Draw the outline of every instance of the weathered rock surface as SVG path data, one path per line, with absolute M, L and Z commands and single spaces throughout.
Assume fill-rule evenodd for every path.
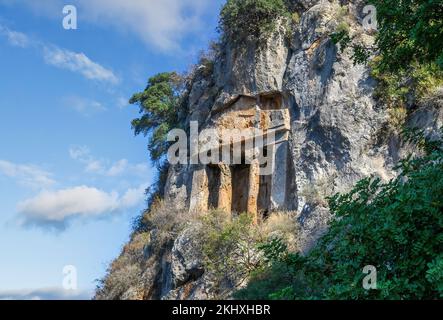
M 172 251 L 172 260 L 171 267 L 173 282 L 176 288 L 182 285 L 200 278 L 204 272 L 201 253 L 201 244 L 195 236 L 199 234 L 200 230 L 197 226 L 191 226 L 181 233 L 179 237 L 175 241 Z
M 269 128 L 281 125 L 287 127 L 286 143 L 276 151 L 276 167 L 269 186 L 270 197 L 266 208 L 272 210 L 294 210 L 299 212 L 302 229 L 310 220 L 320 231 L 322 224 L 326 227 L 329 217 L 324 207 L 324 199 L 327 195 L 348 190 L 357 180 L 372 174 L 388 179 L 394 176 L 392 168 L 398 157 L 395 142 L 391 140 L 390 144 L 377 145 L 378 137 L 388 120 L 385 110 L 372 98 L 376 82 L 369 76 L 369 71 L 364 65 L 354 65 L 348 52 L 340 53 L 329 37 L 339 22 L 339 17 L 344 14 L 339 1 L 293 1 L 302 11 L 300 23 L 294 26 L 290 38 L 282 25 L 261 45 L 250 44 L 240 48 L 225 44 L 215 65 L 213 78 L 205 83 L 214 83 L 217 94 L 210 110 L 198 107 L 203 101 L 196 103 L 191 119 L 206 119 L 198 124 L 204 128 L 243 128 L 254 125 L 254 110 L 270 110 L 262 104 L 265 98 L 281 100 L 269 115 L 270 122 L 259 121 L 259 126 Z M 204 166 L 189 166 L 179 173 L 171 169 L 170 180 L 166 189 L 166 198 L 173 202 L 188 203 L 191 210 L 208 210 L 211 191 L 211 178 Z M 352 32 L 364 34 L 363 41 L 372 42 L 371 36 L 363 33 L 358 16 L 349 19 Z M 306 237 L 316 239 L 322 232 L 313 230 L 314 226 L 306 228 Z M 198 90 L 191 90 L 191 101 L 198 101 L 194 93 L 198 91 L 198 97 L 205 96 L 201 87 L 201 82 L 197 82 Z M 349 11 L 357 13 L 361 2 L 349 3 Z M 228 203 L 218 207 L 234 207 L 236 199 L 228 199 Z M 183 179 L 185 183 L 175 184 L 170 182 Z M 182 188 L 178 197 L 177 188 Z M 220 193 L 219 198 L 228 198 Z M 254 188 L 249 186 L 250 193 Z
M 294 26 L 289 38 L 283 24 L 261 47 L 251 43 L 239 48 L 226 43 L 222 46 L 220 55 L 215 62 L 213 75 L 194 80 L 189 99 L 189 121 L 198 121 L 200 128 L 243 127 L 251 125 L 263 125 L 264 121 L 246 120 L 257 114 L 269 117 L 267 128 L 282 124 L 287 129 L 282 146 L 276 154 L 276 170 L 268 186 L 269 200 L 259 204 L 270 210 L 294 210 L 300 226 L 301 251 L 307 252 L 326 230 L 331 217 L 324 200 L 326 196 L 349 190 L 355 182 L 370 175 L 375 175 L 387 180 L 394 177 L 393 167 L 403 153 L 397 136 L 385 129 L 389 120 L 387 111 L 373 99 L 376 82 L 371 78 L 367 67 L 353 64 L 348 51 L 341 53 L 328 37 L 334 31 L 341 8 L 339 3 L 347 3 L 350 13 L 351 32 L 361 34 L 362 41 L 369 43 L 373 40 L 370 34 L 366 34 L 360 25 L 362 1 L 295 0 L 293 5 L 301 11 L 300 23 Z M 205 274 L 198 245 L 198 234 L 192 224 L 176 238 L 172 248 L 166 248 L 162 254 L 148 256 L 144 271 L 145 298 L 166 299 L 211 299 L 211 285 Z M 235 187 L 230 185 L 229 173 L 243 181 L 252 177 L 221 168 L 215 190 L 211 183 L 211 174 L 206 166 L 180 165 L 170 169 L 165 191 L 165 200 L 184 210 L 208 210 L 212 206 L 229 209 L 239 205 L 235 199 Z M 441 91 L 415 112 L 409 120 L 410 125 L 423 127 L 432 135 L 442 124 L 443 95 Z M 264 107 L 268 98 L 280 105 L 269 108 Z M 131 288 L 122 298 L 133 298 L 137 295 Z M 253 201 L 260 202 L 261 194 L 258 190 Z M 217 200 L 213 200 L 214 192 L 218 192 Z M 249 182 L 249 192 L 254 189 Z

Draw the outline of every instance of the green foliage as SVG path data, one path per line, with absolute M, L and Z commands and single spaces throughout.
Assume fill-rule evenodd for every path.
M 285 289 L 287 285 L 291 280 L 290 268 L 284 262 L 288 256 L 288 248 L 285 242 L 281 239 L 277 237 L 273 237 L 257 247 L 263 252 L 263 259 L 265 263 L 258 268 L 251 274 L 251 278 L 248 284 L 247 288 L 238 290 L 233 296 L 237 299 L 264 300 L 269 298 L 269 292 L 277 291 Z
M 231 218 L 228 214 L 218 211 L 214 211 L 202 217 L 203 223 L 203 231 L 202 239 L 203 246 L 202 250 L 204 258 L 205 269 L 210 273 L 220 294 L 223 298 L 223 286 L 237 286 L 242 284 L 259 265 L 260 259 L 258 259 L 257 246 L 262 240 L 258 227 L 253 224 L 251 216 L 247 214 L 243 214 L 237 217 Z
M 291 16 L 284 0 L 228 0 L 222 9 L 220 16 L 220 28 L 226 38 L 234 42 L 239 42 L 245 39 L 250 38 L 257 40 L 275 29 L 277 20 L 284 17 L 290 18 Z
M 349 28 L 341 23 L 331 36 L 331 40 L 340 46 L 341 51 L 350 48 L 352 53 L 352 58 L 355 64 L 367 63 L 372 53 L 378 54 L 370 63 L 372 75 L 378 82 L 375 94 L 389 109 L 390 116 L 389 123 L 395 130 L 402 127 L 408 115 L 408 111 L 418 103 L 433 93 L 434 89 L 443 85 L 443 3 L 439 0 L 409 0 L 400 2 L 391 0 L 370 0 L 377 7 L 377 14 L 378 29 L 374 48 L 367 48 L 355 42 L 355 36 L 351 38 Z
M 443 2 L 439 0 L 408 0 L 399 2 L 392 0 L 371 0 L 370 3 L 374 4 L 377 10 L 378 31 L 376 35 L 375 48 L 367 48 L 357 43 L 354 38 L 350 36 L 349 28 L 340 24 L 336 31 L 330 36 L 333 42 L 340 45 L 340 50 L 352 48 L 352 57 L 355 64 L 368 62 L 371 52 L 376 52 L 377 56 L 371 63 L 373 77 L 379 81 L 376 94 L 389 107 L 395 109 L 394 114 L 399 116 L 399 111 L 404 110 L 406 106 L 406 102 L 412 99 L 412 103 L 428 94 L 436 87 L 443 85 Z M 397 127 L 400 117 L 394 116 L 392 121 Z
M 428 266 L 428 270 L 426 275 L 426 279 L 428 280 L 430 284 L 434 284 L 438 291 L 441 299 L 442 297 L 443 299 L 443 255 L 441 255 L 438 257 L 433 261 L 426 266 Z M 439 241 L 443 241 L 442 237 L 440 237 Z
M 351 58 L 353 59 L 354 64 L 359 64 L 366 63 L 370 56 L 370 51 L 365 47 L 355 41 L 355 37 L 351 37 L 350 34 L 351 31 L 350 24 L 349 12 L 349 8 L 346 5 L 338 7 L 340 8 L 335 12 L 333 19 L 338 22 L 337 26 L 334 33 L 332 33 L 330 37 L 333 43 L 338 44 L 340 52 L 342 52 L 350 46 L 352 54 Z
M 371 63 L 371 76 L 377 80 L 379 84 L 376 89 L 375 96 L 383 101 L 387 106 L 392 108 L 405 107 L 413 92 L 414 100 L 420 100 L 433 92 L 437 88 L 443 85 L 443 70 L 434 64 L 419 64 L 415 63 L 410 65 L 408 69 L 395 72 L 389 72 L 384 70 L 381 66 L 382 57 L 376 57 Z
M 271 297 L 271 293 L 283 291 L 287 288 L 288 283 L 291 283 L 293 279 L 290 273 L 291 269 L 284 263 L 278 262 L 274 262 L 272 265 L 265 269 L 260 269 L 255 272 L 251 273 L 251 278 L 246 288 L 238 290 L 234 294 L 234 298 L 240 300 L 258 300 L 279 299 Z
M 426 99 L 432 97 L 437 88 L 443 86 L 443 70 L 433 63 L 427 64 L 421 64 L 415 63 L 409 66 L 408 70 L 401 70 L 394 72 L 384 71 L 380 65 L 381 57 L 377 57 L 370 63 L 371 69 L 371 76 L 379 82 L 375 89 L 374 96 L 388 108 L 389 122 L 391 128 L 398 130 L 402 129 L 407 119 L 409 112 L 418 106 L 426 105 Z
M 426 154 L 416 158 L 409 157 L 401 161 L 398 167 L 399 177 L 387 183 L 383 183 L 377 178 L 368 178 L 359 182 L 351 192 L 343 195 L 337 194 L 329 199 L 330 210 L 336 217 L 331 224 L 328 232 L 308 255 L 303 257 L 298 254 L 279 252 L 277 261 L 261 271 L 238 296 L 245 299 L 257 297 L 257 287 L 265 291 L 261 292 L 261 298 L 284 299 L 441 299 L 443 284 L 443 240 L 443 151 L 441 141 L 427 141 L 418 130 L 412 130 L 405 133 L 406 140 L 421 146 Z M 362 285 L 363 269 L 367 264 L 377 267 L 377 290 L 365 290 Z M 263 249 L 271 253 L 270 257 L 277 257 L 274 253 L 279 247 L 278 243 L 271 243 Z M 278 285 L 274 290 L 270 283 Z
M 410 65 L 421 64 L 434 64 L 443 70 L 443 2 L 439 0 L 406 0 L 401 2 L 394 0 L 373 0 L 368 1 L 376 6 L 377 12 L 378 31 L 376 35 L 376 49 L 381 58 L 378 62 L 378 68 L 384 72 L 397 74 L 402 71 L 409 72 Z M 368 61 L 371 50 L 355 43 L 354 38 L 350 38 L 349 31 L 339 27 L 331 38 L 335 43 L 339 43 L 342 49 L 350 46 L 353 50 L 353 58 L 355 63 L 364 63 Z
M 258 246 L 258 249 L 262 250 L 266 262 L 274 262 L 282 260 L 288 252 L 288 248 L 286 244 L 282 239 L 277 237 L 274 237 L 267 242 Z
M 155 163 L 160 164 L 162 158 L 167 152 L 169 145 L 166 138 L 168 132 L 172 129 L 180 126 L 181 119 L 184 110 L 182 98 L 183 84 L 183 79 L 175 73 L 160 73 L 149 79 L 146 89 L 142 92 L 135 94 L 130 100 L 130 104 L 138 104 L 142 117 L 132 120 L 132 126 L 136 135 L 143 134 L 149 137 L 148 148 L 151 158 Z
M 413 63 L 435 63 L 443 69 L 443 2 L 440 0 L 406 0 L 402 1 L 390 0 L 372 0 L 369 2 L 376 6 L 377 10 L 377 18 L 379 26 L 376 42 L 378 48 L 382 56 L 380 67 L 384 70 L 389 71 L 394 71 L 403 70 Z

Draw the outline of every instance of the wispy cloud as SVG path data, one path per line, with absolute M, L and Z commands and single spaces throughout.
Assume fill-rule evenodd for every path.
M 101 112 L 106 111 L 106 107 L 101 103 L 97 101 L 77 96 L 69 96 L 62 99 L 63 105 L 85 116 L 90 116 Z
M 25 48 L 31 45 L 32 43 L 28 36 L 23 33 L 11 30 L 5 27 L 0 25 L 0 35 L 5 36 L 7 40 L 10 45 L 18 47 Z
M 131 163 L 126 159 L 121 159 L 112 163 L 110 160 L 104 159 L 98 159 L 93 156 L 89 148 L 85 146 L 74 146 L 69 149 L 69 153 L 72 159 L 79 161 L 85 165 L 85 172 L 92 173 L 110 177 L 115 177 L 125 175 L 129 175 L 141 177 L 147 177 L 149 170 L 149 166 L 145 163 L 139 163 L 135 164 Z
M 63 48 L 61 48 L 56 45 L 39 41 L 31 38 L 27 35 L 21 32 L 10 29 L 4 26 L 0 25 L 0 36 L 4 37 L 10 45 L 22 48 L 34 48 L 43 58 L 45 63 L 63 70 L 67 70 L 81 75 L 85 78 L 89 80 L 115 85 L 119 83 L 120 79 L 115 75 L 113 71 L 92 60 L 85 54 L 81 52 L 76 52 Z
M 0 175 L 3 175 L 13 179 L 19 184 L 27 187 L 38 188 L 46 188 L 51 186 L 55 184 L 55 182 L 52 178 L 52 174 L 36 166 L 32 165 L 18 164 L 3 160 L 0 160 Z
M 117 100 L 116 104 L 118 108 L 119 109 L 123 109 L 129 106 L 129 103 L 127 98 L 122 97 L 118 97 Z
M 106 192 L 93 187 L 81 186 L 54 191 L 43 191 L 36 196 L 26 200 L 18 204 L 18 211 L 21 224 L 25 226 L 34 226 L 46 229 L 64 230 L 72 220 L 79 219 L 89 219 L 103 217 L 129 209 L 142 204 L 144 200 L 144 191 L 147 185 L 142 185 L 137 188 L 129 189 L 123 194 L 116 192 Z
M 54 287 L 50 288 L 44 288 L 28 290 L 27 289 L 19 290 L 0 290 L 0 300 L 90 300 L 93 294 L 92 291 L 80 290 L 65 290 L 61 288 Z
M 43 50 L 45 63 L 63 69 L 78 73 L 90 80 L 95 80 L 105 82 L 112 84 L 116 84 L 120 81 L 115 74 L 110 70 L 93 61 L 83 53 L 78 53 L 57 47 L 58 46 L 45 46 Z

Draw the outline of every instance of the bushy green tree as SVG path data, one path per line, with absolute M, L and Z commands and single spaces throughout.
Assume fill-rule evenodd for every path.
M 439 0 L 406 0 L 402 1 L 390 0 L 370 0 L 369 3 L 373 4 L 377 10 L 376 16 L 378 27 L 374 51 L 382 58 L 378 60 L 378 68 L 384 72 L 397 73 L 408 70 L 416 64 L 436 65 L 443 70 L 443 2 Z M 371 52 L 367 48 L 355 43 L 349 34 L 349 29 L 339 28 L 331 37 L 333 41 L 340 44 L 342 49 L 348 47 L 353 48 L 353 58 L 355 63 L 365 63 L 368 59 Z
M 184 88 L 183 79 L 176 73 L 161 73 L 154 76 L 149 79 L 146 89 L 142 92 L 134 94 L 130 101 L 131 104 L 135 104 L 139 105 L 141 117 L 132 121 L 132 126 L 136 135 L 143 134 L 149 137 L 148 148 L 152 160 L 156 163 L 160 165 L 163 157 L 167 152 L 169 145 L 166 138 L 169 131 L 174 128 L 180 127 L 185 105 L 182 100 L 183 86 Z
M 440 0 L 405 0 L 401 1 L 393 0 L 370 0 L 369 2 L 375 5 L 377 9 L 377 19 L 379 26 L 376 41 L 376 45 L 382 56 L 381 65 L 384 69 L 391 71 L 395 71 L 406 68 L 413 63 L 436 63 L 443 69 L 443 2 Z
M 269 289 L 260 294 L 275 299 L 443 299 L 443 151 L 441 141 L 427 141 L 418 132 L 411 131 L 407 136 L 424 150 L 425 155 L 415 158 L 409 157 L 401 162 L 398 168 L 400 172 L 399 177 L 387 183 L 383 183 L 377 178 L 368 178 L 360 181 L 350 193 L 342 195 L 338 194 L 330 198 L 330 211 L 336 215 L 328 232 L 307 256 L 289 253 L 275 243 L 268 243 L 265 252 L 273 252 L 272 256 L 279 258 L 249 283 L 248 288 L 239 292 L 238 297 L 255 298 L 257 292 L 256 288 Z M 377 290 L 369 290 L 363 289 L 362 280 L 367 275 L 362 272 L 365 265 L 374 265 L 377 269 Z M 277 284 L 275 290 L 268 286 L 270 279 Z

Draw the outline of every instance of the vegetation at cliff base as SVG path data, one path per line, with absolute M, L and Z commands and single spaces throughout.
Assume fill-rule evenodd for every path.
M 338 194 L 329 199 L 330 211 L 336 215 L 328 232 L 308 255 L 304 256 L 297 253 L 291 253 L 279 243 L 274 241 L 264 245 L 263 250 L 269 258 L 269 266 L 257 274 L 250 282 L 247 288 L 236 293 L 236 298 L 254 299 L 443 299 L 443 150 L 441 141 L 426 141 L 418 132 L 410 131 L 409 140 L 422 147 L 424 155 L 417 157 L 409 157 L 401 162 L 398 168 L 400 176 L 387 183 L 382 183 L 380 179 L 372 177 L 360 181 L 351 192 L 342 195 Z M 377 271 L 377 289 L 368 291 L 361 285 L 364 277 L 363 268 L 368 265 L 375 266 Z
M 211 284 L 214 296 L 220 299 L 231 298 L 233 289 L 243 287 L 251 277 L 264 267 L 263 255 L 259 249 L 262 243 L 277 237 L 285 247 L 294 250 L 298 250 L 298 225 L 291 212 L 274 212 L 265 220 L 254 223 L 253 218 L 250 214 L 245 213 L 237 215 L 220 210 L 213 210 L 196 218 L 199 226 L 198 238 L 200 243 L 197 250 L 201 250 L 202 260 L 207 279 Z

